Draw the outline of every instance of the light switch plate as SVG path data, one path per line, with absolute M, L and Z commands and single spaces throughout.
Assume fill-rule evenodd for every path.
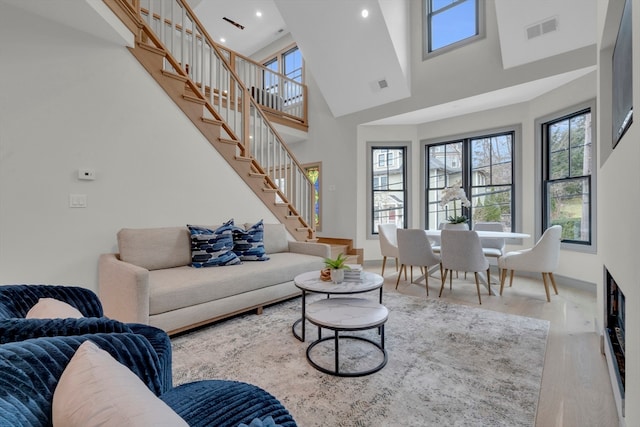
M 86 208 L 87 206 L 87 195 L 85 194 L 70 194 L 69 197 L 69 207 L 74 208 Z

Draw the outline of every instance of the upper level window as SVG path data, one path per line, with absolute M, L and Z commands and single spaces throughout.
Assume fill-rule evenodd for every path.
M 484 0 L 425 0 L 424 8 L 425 12 L 424 21 L 424 52 L 426 56 L 445 48 L 454 48 L 483 36 L 484 32 Z
M 592 168 L 593 164 L 592 153 L 592 117 L 590 108 L 547 122 L 543 124 L 543 170 L 544 184 L 543 213 L 543 229 L 560 224 L 563 228 L 562 238 L 563 242 L 586 245 L 590 245 L 592 238 Z
M 303 59 L 300 50 L 296 45 L 278 53 L 273 57 L 263 62 L 263 65 L 273 71 L 284 75 L 290 79 L 300 83 L 304 83 L 303 78 Z

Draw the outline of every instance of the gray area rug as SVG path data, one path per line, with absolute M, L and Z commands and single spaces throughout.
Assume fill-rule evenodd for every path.
M 343 378 L 320 373 L 307 362 L 305 352 L 309 343 L 317 337 L 317 328 L 307 322 L 307 342 L 303 343 L 292 336 L 291 326 L 300 316 L 300 298 L 265 308 L 263 315 L 246 314 L 172 339 L 174 385 L 201 379 L 227 379 L 247 382 L 260 386 L 278 398 L 288 409 L 301 427 L 328 426 L 534 426 L 544 361 L 549 322 L 448 303 L 432 298 L 426 299 L 387 292 L 382 303 L 391 311 L 385 327 L 385 347 L 388 353 L 388 363 L 381 371 L 365 377 Z M 369 344 L 354 340 L 340 342 L 341 370 L 375 366 L 381 359 L 380 352 Z M 314 347 L 314 359 L 323 366 L 333 368 L 333 340 Z M 376 330 L 355 333 L 378 341 Z M 313 295 L 307 302 L 323 296 Z M 323 336 L 333 333 L 325 330 Z

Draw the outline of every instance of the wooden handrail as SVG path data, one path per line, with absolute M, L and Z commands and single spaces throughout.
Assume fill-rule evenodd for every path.
M 131 5 L 137 5 L 143 25 L 141 30 L 147 43 L 165 52 L 165 64 L 171 68 L 165 71 L 174 72 L 185 78 L 186 85 L 196 98 L 201 100 L 206 108 L 216 120 L 220 121 L 224 130 L 240 149 L 241 155 L 251 159 L 253 169 L 264 176 L 267 183 L 276 190 L 279 198 L 287 204 L 291 213 L 300 217 L 302 223 L 310 230 L 314 230 L 313 209 L 313 185 L 300 164 L 266 116 L 260 104 L 254 99 L 234 68 L 231 53 L 226 57 L 220 48 L 212 39 L 188 5 L 182 0 L 173 0 L 169 7 L 172 18 L 176 19 L 176 12 L 181 14 L 183 20 L 179 25 L 165 17 L 166 2 L 160 3 L 160 14 L 153 11 L 154 0 L 147 0 L 148 8 L 141 8 L 140 0 L 128 0 Z M 169 25 L 169 40 L 165 39 Z M 160 36 L 153 30 L 159 27 Z M 249 137 L 253 130 L 253 143 Z M 190 68 L 186 61 L 192 61 Z M 177 36 L 179 46 L 175 46 Z M 174 57 L 174 52 L 181 58 Z

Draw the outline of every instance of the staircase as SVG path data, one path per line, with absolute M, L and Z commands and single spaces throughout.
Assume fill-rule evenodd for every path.
M 287 229 L 297 241 L 315 241 L 313 187 L 304 170 L 284 143 L 261 108 L 230 65 L 230 55 L 217 47 L 188 5 L 181 0 L 158 1 L 146 0 L 141 8 L 141 0 L 103 0 L 106 4 L 135 35 L 135 44 L 131 52 L 212 145 Z

